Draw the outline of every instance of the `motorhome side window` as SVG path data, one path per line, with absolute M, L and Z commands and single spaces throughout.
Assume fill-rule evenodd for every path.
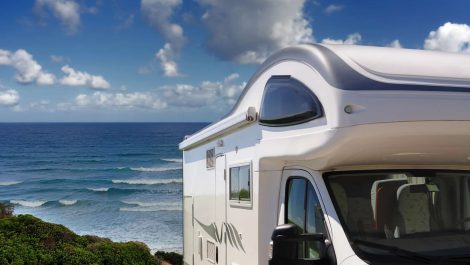
M 230 168 L 230 200 L 237 202 L 251 202 L 251 180 L 250 165 L 243 165 L 245 166 L 234 167 Z
M 260 114 L 260 123 L 267 126 L 285 126 L 299 124 L 318 118 L 322 116 L 322 108 L 318 99 L 309 88 L 300 82 L 288 76 L 289 77 L 272 77 L 267 83 L 264 94 Z

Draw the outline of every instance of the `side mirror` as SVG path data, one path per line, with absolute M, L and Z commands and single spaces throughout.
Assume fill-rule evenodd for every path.
M 301 234 L 298 227 L 292 224 L 286 224 L 278 226 L 274 231 L 271 238 L 272 240 L 272 257 L 268 265 L 306 265 L 325 264 L 325 260 L 327 249 L 325 242 L 325 236 L 322 234 Z

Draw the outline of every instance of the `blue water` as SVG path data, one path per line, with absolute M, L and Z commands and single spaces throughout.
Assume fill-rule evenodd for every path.
M 153 250 L 182 251 L 182 168 L 181 153 L 178 149 L 178 143 L 187 135 L 193 133 L 206 125 L 201 123 L 59 123 L 55 124 L 35 123 L 25 124 L 0 124 L 0 201 L 14 203 L 16 214 L 32 214 L 48 222 L 63 224 L 78 234 L 91 234 L 109 238 L 116 241 L 140 241 L 145 243 Z

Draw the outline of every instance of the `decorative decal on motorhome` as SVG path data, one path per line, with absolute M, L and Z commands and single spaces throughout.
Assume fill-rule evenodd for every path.
M 209 225 L 207 225 L 201 222 L 196 218 L 195 219 L 197 222 L 206 233 L 216 242 L 221 243 L 224 237 L 222 236 L 225 234 L 231 246 L 241 250 L 245 252 L 243 245 L 242 240 L 238 231 L 234 225 L 229 223 L 223 222 L 220 230 L 220 234 L 216 223 L 214 222 Z

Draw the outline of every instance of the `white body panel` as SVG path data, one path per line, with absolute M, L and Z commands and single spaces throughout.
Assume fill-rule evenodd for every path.
M 430 91 L 380 89 L 349 90 L 333 86 L 332 78 L 325 75 L 307 60 L 291 60 L 287 57 L 268 62 L 249 84 L 233 111 L 227 117 L 185 140 L 180 146 L 184 153 L 184 264 L 210 264 L 267 265 L 271 233 L 276 226 L 283 223 L 284 209 L 284 191 L 287 176 L 302 175 L 311 181 L 321 202 L 330 238 L 335 250 L 338 264 L 367 264 L 356 256 L 349 243 L 327 190 L 322 176 L 324 172 L 346 169 L 435 168 L 470 169 L 470 56 L 416 51 L 365 47 L 327 46 L 353 70 L 373 81 L 400 84 L 413 84 L 450 87 L 461 86 L 461 91 L 442 90 Z M 248 107 L 260 109 L 266 82 L 275 75 L 289 75 L 304 84 L 317 96 L 323 107 L 323 117 L 301 124 L 281 127 L 269 127 L 244 119 Z M 250 191 L 251 203 L 234 203 L 230 198 L 229 169 L 240 165 L 250 165 L 251 171 Z M 215 147 L 216 167 L 210 169 L 206 168 L 206 151 Z M 218 248 L 218 260 L 208 258 L 208 246 L 212 241 Z M 299 46 L 301 52 L 318 53 L 313 47 Z M 344 109 L 349 105 L 352 111 L 349 115 Z M 437 69 L 431 65 L 439 62 L 442 66 Z M 224 169 L 227 175 L 223 181 Z

